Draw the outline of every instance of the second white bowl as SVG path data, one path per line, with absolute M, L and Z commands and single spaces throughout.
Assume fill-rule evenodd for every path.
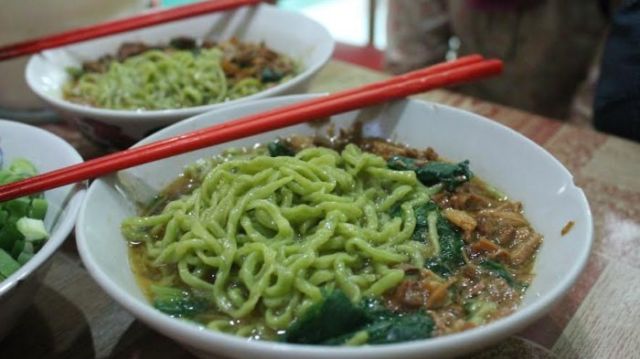
M 67 119 L 73 121 L 84 134 L 96 142 L 114 147 L 127 147 L 158 129 L 185 118 L 214 109 L 245 101 L 285 94 L 303 92 L 313 77 L 328 61 L 334 49 L 334 40 L 326 29 L 316 22 L 298 13 L 284 10 L 270 5 L 263 4 L 256 7 L 248 7 L 205 15 L 111 36 L 57 49 L 45 51 L 32 57 L 27 66 L 25 75 L 28 85 L 33 91 Z M 96 59 L 106 54 L 113 54 L 123 42 L 141 42 L 155 44 L 167 43 L 170 38 L 186 36 L 198 39 L 223 40 L 235 37 L 242 41 L 264 42 L 266 46 L 292 58 L 301 64 L 301 72 L 293 78 L 266 90 L 243 98 L 216 104 L 188 108 L 144 111 L 102 109 L 74 103 L 63 99 L 62 87 L 69 79 L 66 68 L 80 66 L 83 62 Z

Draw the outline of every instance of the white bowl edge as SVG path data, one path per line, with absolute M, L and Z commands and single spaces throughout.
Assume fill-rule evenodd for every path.
M 80 114 L 92 118 L 106 119 L 115 124 L 125 122 L 131 117 L 135 117 L 137 121 L 146 121 L 153 122 L 160 118 L 184 118 L 233 104 L 276 95 L 297 87 L 309 81 L 329 60 L 334 50 L 335 42 L 327 30 L 315 21 L 300 14 L 280 9 L 267 4 L 260 4 L 256 10 L 266 12 L 266 16 L 277 13 L 286 18 L 302 21 L 302 17 L 307 24 L 315 30 L 315 36 L 324 40 L 313 46 L 319 46 L 317 58 L 309 58 L 312 62 L 306 65 L 303 71 L 291 79 L 261 92 L 234 100 L 222 103 L 179 109 L 153 110 L 138 111 L 103 109 L 73 103 L 65 100 L 59 95 L 54 95 L 40 85 L 40 81 L 36 80 L 38 69 L 42 64 L 50 62 L 49 58 L 56 59 L 67 56 L 74 58 L 73 50 L 60 49 L 48 50 L 31 57 L 26 67 L 25 74 L 26 81 L 32 91 L 45 101 L 67 112 Z M 133 38 L 144 37 L 140 34 L 148 32 L 161 31 L 164 24 L 160 26 L 131 32 Z M 250 10 L 246 8 L 230 12 L 233 16 L 242 18 Z M 53 80 L 49 77 L 48 82 L 56 82 L 55 86 L 60 87 L 65 80 L 59 79 Z M 190 19 L 177 21 L 168 25 L 187 24 Z M 125 40 L 129 39 L 126 33 L 112 36 Z M 102 39 L 81 43 L 75 46 L 83 46 Z M 206 18 L 213 15 L 202 15 L 193 19 Z

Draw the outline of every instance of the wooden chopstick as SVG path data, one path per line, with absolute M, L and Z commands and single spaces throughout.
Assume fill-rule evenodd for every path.
M 142 146 L 133 148 L 16 182 L 0 186 L 0 201 L 7 200 L 100 176 L 116 171 L 233 140 L 305 122 L 399 98 L 436 88 L 464 83 L 497 74 L 502 71 L 502 62 L 498 60 L 481 60 L 464 58 L 462 65 L 455 62 L 440 64 L 433 67 L 438 71 L 424 69 L 410 74 L 389 79 L 355 89 L 338 92 L 319 99 L 311 100 L 254 115 L 247 116 Z
M 12 44 L 0 47 L 0 61 L 31 54 L 47 49 L 58 47 L 92 39 L 177 20 L 209 13 L 228 10 L 239 7 L 259 4 L 262 0 L 209 0 L 159 11 L 155 11 L 136 16 L 105 22 L 100 24 L 83 27 L 44 37 Z

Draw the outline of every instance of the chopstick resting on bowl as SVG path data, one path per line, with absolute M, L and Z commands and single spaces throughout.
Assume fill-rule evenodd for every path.
M 102 176 L 116 171 L 241 138 L 302 123 L 404 97 L 437 88 L 465 83 L 498 74 L 502 71 L 502 62 L 498 60 L 485 60 L 476 55 L 444 63 L 371 84 L 348 90 L 342 91 L 320 98 L 314 99 L 252 115 L 247 116 L 138 147 L 132 148 L 16 182 L 0 186 L 0 201 L 7 200 L 85 180 Z
M 209 13 L 229 10 L 240 7 L 259 4 L 262 0 L 209 0 L 159 11 L 154 11 L 131 17 L 105 22 L 100 24 L 83 27 L 44 37 L 25 41 L 0 47 L 0 61 L 7 60 L 12 58 L 36 53 L 48 49 L 128 31 Z

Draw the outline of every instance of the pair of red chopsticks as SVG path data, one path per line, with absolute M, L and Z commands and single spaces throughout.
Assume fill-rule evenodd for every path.
M 261 113 L 247 116 L 142 146 L 122 151 L 6 185 L 0 187 L 0 201 L 11 199 L 65 185 L 101 176 L 120 170 L 195 150 L 245 137 L 349 111 L 441 87 L 459 84 L 501 73 L 503 63 L 499 60 L 486 60 L 478 55 L 472 55 L 453 61 L 439 64 L 382 81 L 295 104 L 274 109 Z
M 106 22 L 100 24 L 79 28 L 49 36 L 8 45 L 0 47 L 0 61 L 36 53 L 48 49 L 119 33 L 186 18 L 214 12 L 229 10 L 244 6 L 260 4 L 261 0 L 210 0 L 159 11 L 155 11 L 127 18 Z

